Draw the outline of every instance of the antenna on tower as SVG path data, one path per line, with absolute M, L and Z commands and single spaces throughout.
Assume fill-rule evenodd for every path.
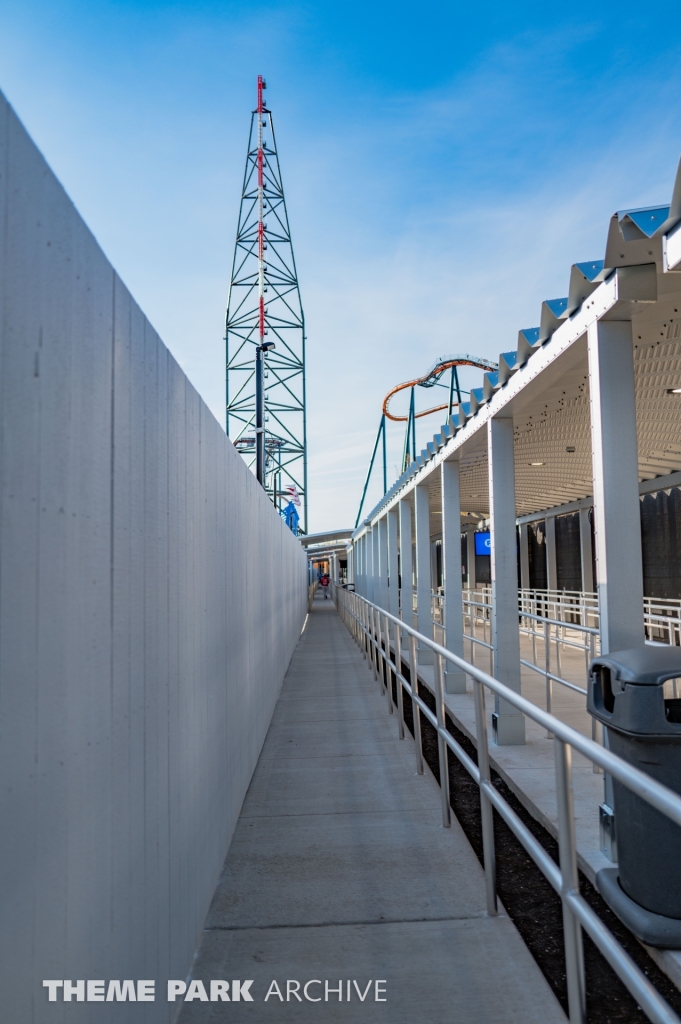
M 252 115 L 226 316 L 226 431 L 231 440 L 262 483 L 282 515 L 293 487 L 303 503 L 301 532 L 307 533 L 307 456 L 305 374 L 305 324 L 271 112 L 264 103 L 265 80 L 258 75 L 256 108 Z

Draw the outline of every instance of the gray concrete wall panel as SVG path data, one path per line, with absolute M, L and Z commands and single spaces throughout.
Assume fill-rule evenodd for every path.
M 5 100 L 0 96 L 0 830 L 0 988 L 6 1020 L 25 1022 L 170 1020 L 175 1006 L 165 1001 L 165 980 L 187 975 L 224 858 L 307 607 L 307 557 L 122 283 Z M 156 979 L 160 986 L 155 1004 L 48 1003 L 42 979 Z

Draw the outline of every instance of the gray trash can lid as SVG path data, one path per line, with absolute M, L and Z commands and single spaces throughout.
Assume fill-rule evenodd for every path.
M 601 665 L 608 668 L 615 677 L 625 683 L 657 686 L 669 679 L 681 677 L 681 647 L 644 646 L 607 654 L 594 658 L 591 664 L 590 672 Z

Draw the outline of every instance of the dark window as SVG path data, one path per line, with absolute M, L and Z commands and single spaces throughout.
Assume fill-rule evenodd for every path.
M 559 590 L 578 591 L 582 590 L 581 566 L 580 528 L 579 512 L 556 517 L 555 524 L 557 576 L 557 586 Z
M 681 599 L 681 490 L 673 487 L 668 495 L 665 491 L 645 495 L 641 501 L 641 520 L 644 590 L 644 595 L 664 599 Z
M 528 524 L 528 541 L 530 585 L 531 589 L 547 589 L 546 537 L 545 522 L 541 520 Z
M 487 584 L 491 583 L 491 559 L 489 555 L 475 555 L 476 584 Z

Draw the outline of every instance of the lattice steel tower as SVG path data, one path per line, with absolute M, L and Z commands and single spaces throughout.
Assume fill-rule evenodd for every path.
M 263 103 L 264 80 L 258 75 L 257 106 L 252 115 L 226 318 L 226 432 L 251 468 L 255 464 L 257 451 L 256 348 L 273 341 L 276 347 L 264 357 L 264 486 L 279 510 L 297 493 L 301 497 L 301 530 L 307 533 L 307 461 L 305 383 L 305 325 L 271 112 Z

